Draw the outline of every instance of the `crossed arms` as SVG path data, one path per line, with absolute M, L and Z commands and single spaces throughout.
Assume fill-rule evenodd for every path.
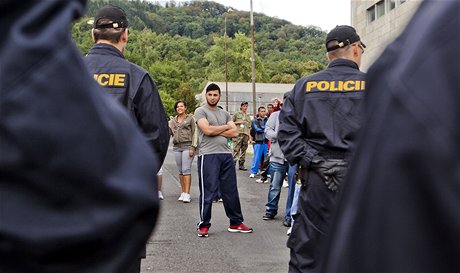
M 219 135 L 224 137 L 233 138 L 238 136 L 238 132 L 235 124 L 233 121 L 229 121 L 227 124 L 223 125 L 213 126 L 209 125 L 208 119 L 202 118 L 197 121 L 198 128 L 199 127 L 203 133 L 204 134 L 208 136 L 217 136 Z

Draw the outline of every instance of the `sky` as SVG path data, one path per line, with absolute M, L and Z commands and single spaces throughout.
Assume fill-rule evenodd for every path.
M 294 24 L 304 26 L 309 26 L 311 25 L 320 27 L 323 31 L 329 31 L 337 25 L 351 25 L 351 19 L 350 0 L 253 0 L 253 12 L 262 13 L 269 16 L 287 20 Z M 250 11 L 250 0 L 213 0 L 213 1 L 239 10 Z

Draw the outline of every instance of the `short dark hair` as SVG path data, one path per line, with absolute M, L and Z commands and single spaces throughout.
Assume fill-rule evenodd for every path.
M 265 109 L 265 107 L 264 106 L 260 106 L 259 108 L 258 106 L 258 111 L 259 113 L 260 109 Z
M 181 103 L 185 106 L 183 107 L 187 107 L 186 102 L 182 100 L 179 100 L 175 102 L 174 106 L 174 110 L 176 110 L 179 103 Z
M 221 94 L 221 92 L 220 88 L 217 84 L 213 83 L 212 83 L 208 85 L 206 89 L 206 93 L 210 91 L 218 90 L 219 94 Z

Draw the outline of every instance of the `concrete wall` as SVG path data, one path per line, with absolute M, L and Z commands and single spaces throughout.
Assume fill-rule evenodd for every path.
M 389 43 L 395 39 L 402 32 L 415 11 L 422 0 L 409 0 L 401 4 L 400 0 L 396 0 L 396 7 L 390 10 L 389 6 L 390 0 L 384 0 L 386 5 L 385 10 L 385 14 L 371 22 L 368 21 L 368 9 L 381 0 L 351 0 L 351 22 L 367 47 L 363 56 L 361 67 L 361 71 L 367 71 L 370 66 L 380 55 Z

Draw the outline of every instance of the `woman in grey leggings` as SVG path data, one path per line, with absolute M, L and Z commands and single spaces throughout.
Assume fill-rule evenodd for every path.
M 178 168 L 182 192 L 178 200 L 187 203 L 191 202 L 190 190 L 191 182 L 191 167 L 195 153 L 195 150 L 197 146 L 198 139 L 195 120 L 192 114 L 186 114 L 186 103 L 180 99 L 174 105 L 177 115 L 169 121 L 170 132 L 173 138 L 173 149 L 177 166 Z

